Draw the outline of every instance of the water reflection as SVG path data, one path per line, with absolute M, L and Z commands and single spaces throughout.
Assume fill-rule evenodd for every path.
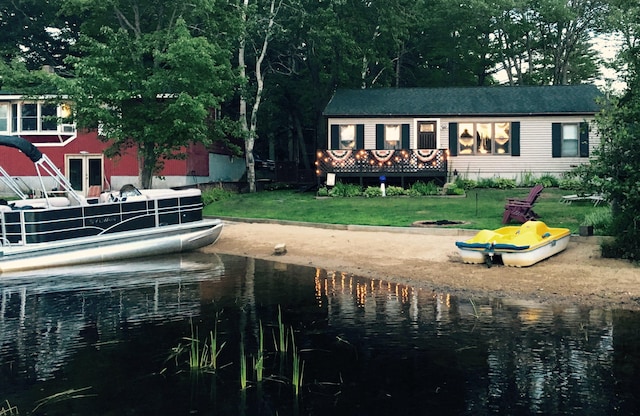
M 546 306 L 516 299 L 460 298 L 450 294 L 336 272 L 238 257 L 194 254 L 98 267 L 61 269 L 20 276 L 2 276 L 0 318 L 0 401 L 7 399 L 26 414 L 40 398 L 63 391 L 88 387 L 94 396 L 44 406 L 45 414 L 248 414 L 340 414 L 359 415 L 392 414 L 637 414 L 639 402 L 634 398 L 640 358 L 640 340 L 635 329 L 639 322 L 636 312 L 607 310 L 582 306 Z M 225 345 L 218 358 L 222 366 L 216 371 L 191 376 L 184 358 L 166 359 L 192 335 L 194 326 L 204 338 L 214 330 Z M 305 361 L 303 390 L 299 398 L 292 395 L 290 357 L 276 351 L 280 313 L 285 326 L 293 331 L 289 341 Z M 239 392 L 239 351 L 246 351 L 249 363 L 257 356 L 261 327 L 265 334 L 265 381 L 259 382 L 249 370 L 249 390 Z

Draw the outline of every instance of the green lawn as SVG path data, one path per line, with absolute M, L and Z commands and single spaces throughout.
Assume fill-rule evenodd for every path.
M 321 223 L 396 226 L 409 226 L 416 221 L 439 220 L 462 221 L 467 223 L 455 227 L 474 229 L 494 229 L 502 226 L 501 221 L 506 197 L 525 198 L 530 189 L 512 189 L 508 190 L 488 189 L 471 189 L 464 197 L 454 196 L 400 197 L 372 198 L 357 197 L 349 198 L 316 198 L 315 193 L 301 193 L 289 190 L 267 191 L 251 194 L 238 194 L 228 199 L 215 202 L 205 207 L 204 214 L 208 216 L 218 216 L 244 218 L 262 218 Z M 608 210 L 608 206 L 595 207 L 589 202 L 575 202 L 569 205 L 560 202 L 561 196 L 572 192 L 555 188 L 545 188 L 535 205 L 534 209 L 548 226 L 568 228 L 576 234 L 586 215 L 598 210 Z

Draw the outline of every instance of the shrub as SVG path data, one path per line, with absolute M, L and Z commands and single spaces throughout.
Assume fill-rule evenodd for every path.
M 540 177 L 537 182 L 547 188 L 552 187 L 557 187 L 559 183 L 558 179 L 554 176 L 550 174 L 545 174 Z
M 478 186 L 477 182 L 471 179 L 464 178 L 460 176 L 456 178 L 455 183 L 458 188 L 465 189 L 472 189 L 478 187 Z
M 432 195 L 438 195 L 438 187 L 432 182 L 425 183 L 421 181 L 416 181 L 407 192 L 407 195 L 413 196 Z
M 375 197 L 380 197 L 382 194 L 380 187 L 374 186 L 369 186 L 364 190 L 363 195 L 368 198 Z
M 203 205 L 208 205 L 214 202 L 228 199 L 232 197 L 234 193 L 225 189 L 220 187 L 212 188 L 206 190 L 202 192 L 202 197 Z
M 402 187 L 396 186 L 387 186 L 386 189 L 385 194 L 388 196 L 398 196 L 405 195 L 405 191 Z
M 611 209 L 608 207 L 602 207 L 598 208 L 586 215 L 583 221 L 583 225 L 589 225 L 593 226 L 595 230 L 598 230 L 598 234 L 603 235 L 608 235 L 611 227 L 612 222 L 612 218 Z
M 504 189 L 511 189 L 516 187 L 516 181 L 513 179 L 499 178 L 495 178 L 494 181 L 494 186 L 495 188 Z
M 353 184 L 344 184 L 338 181 L 335 186 L 329 191 L 329 195 L 333 197 L 347 197 L 362 196 L 362 190 L 360 186 Z
M 327 187 L 322 187 L 318 189 L 317 196 L 326 197 L 324 196 L 329 196 L 329 191 Z

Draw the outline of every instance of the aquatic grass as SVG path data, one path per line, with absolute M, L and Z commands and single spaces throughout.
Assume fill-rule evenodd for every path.
M 98 396 L 95 394 L 82 394 L 93 387 L 85 387 L 78 389 L 71 389 L 58 393 L 52 395 L 37 401 L 36 406 L 31 413 L 35 413 L 42 407 L 51 404 L 67 400 L 72 400 L 82 398 Z
M 240 381 L 241 389 L 244 390 L 246 389 L 248 384 L 247 375 L 246 357 L 245 353 L 244 342 L 245 341 L 241 340 L 240 345 L 240 355 L 239 359 L 240 369 Z
M 18 408 L 16 406 L 12 406 L 8 400 L 5 400 L 5 402 L 0 409 L 0 416 L 17 415 L 19 414 Z
M 293 328 L 291 328 L 291 335 L 292 357 L 292 384 L 295 396 L 298 397 L 301 391 L 303 382 L 304 374 L 304 361 L 300 357 L 299 351 L 296 349 Z
M 189 342 L 189 354 L 188 361 L 190 370 L 205 370 L 207 369 L 218 370 L 218 357 L 226 343 L 225 341 L 218 347 L 217 325 L 218 319 L 218 315 L 216 315 L 216 320 L 214 330 L 210 331 L 208 339 L 209 342 L 205 341 L 200 348 L 201 343 L 199 336 L 198 327 L 194 327 L 191 321 L 191 337 L 185 338 L 184 339 Z M 183 350 L 179 347 L 174 348 L 174 355 L 178 354 Z
M 287 330 L 283 323 L 282 318 L 282 314 L 280 306 L 278 306 L 278 339 L 276 342 L 274 334 L 274 342 L 276 350 L 282 353 L 287 352 L 288 347 L 287 342 L 288 344 L 287 337 Z
M 264 364 L 264 335 L 262 321 L 259 324 L 259 332 L 258 349 L 257 356 L 254 358 L 253 365 L 256 376 L 256 380 L 259 384 L 263 380 Z

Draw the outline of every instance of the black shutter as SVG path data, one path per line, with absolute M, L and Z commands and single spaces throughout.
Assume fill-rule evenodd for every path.
M 409 124 L 402 124 L 401 137 L 401 148 L 404 149 L 408 149 L 410 148 L 409 144 L 410 126 Z
M 383 124 L 376 124 L 376 149 L 380 150 L 385 148 L 384 143 L 384 137 L 385 125 Z
M 331 136 L 330 140 L 331 144 L 330 146 L 330 150 L 335 150 L 339 149 L 339 125 L 331 125 Z
M 449 123 L 449 154 L 452 156 L 457 156 L 458 150 L 458 123 Z
M 555 158 L 561 157 L 562 147 L 562 127 L 561 123 L 552 123 L 552 157 Z
M 356 125 L 356 149 L 364 149 L 364 126 L 363 124 L 360 124 Z
M 589 126 L 587 122 L 582 122 L 579 126 L 580 131 L 579 134 L 579 157 L 589 157 Z
M 511 156 L 520 156 L 520 122 L 511 122 Z

